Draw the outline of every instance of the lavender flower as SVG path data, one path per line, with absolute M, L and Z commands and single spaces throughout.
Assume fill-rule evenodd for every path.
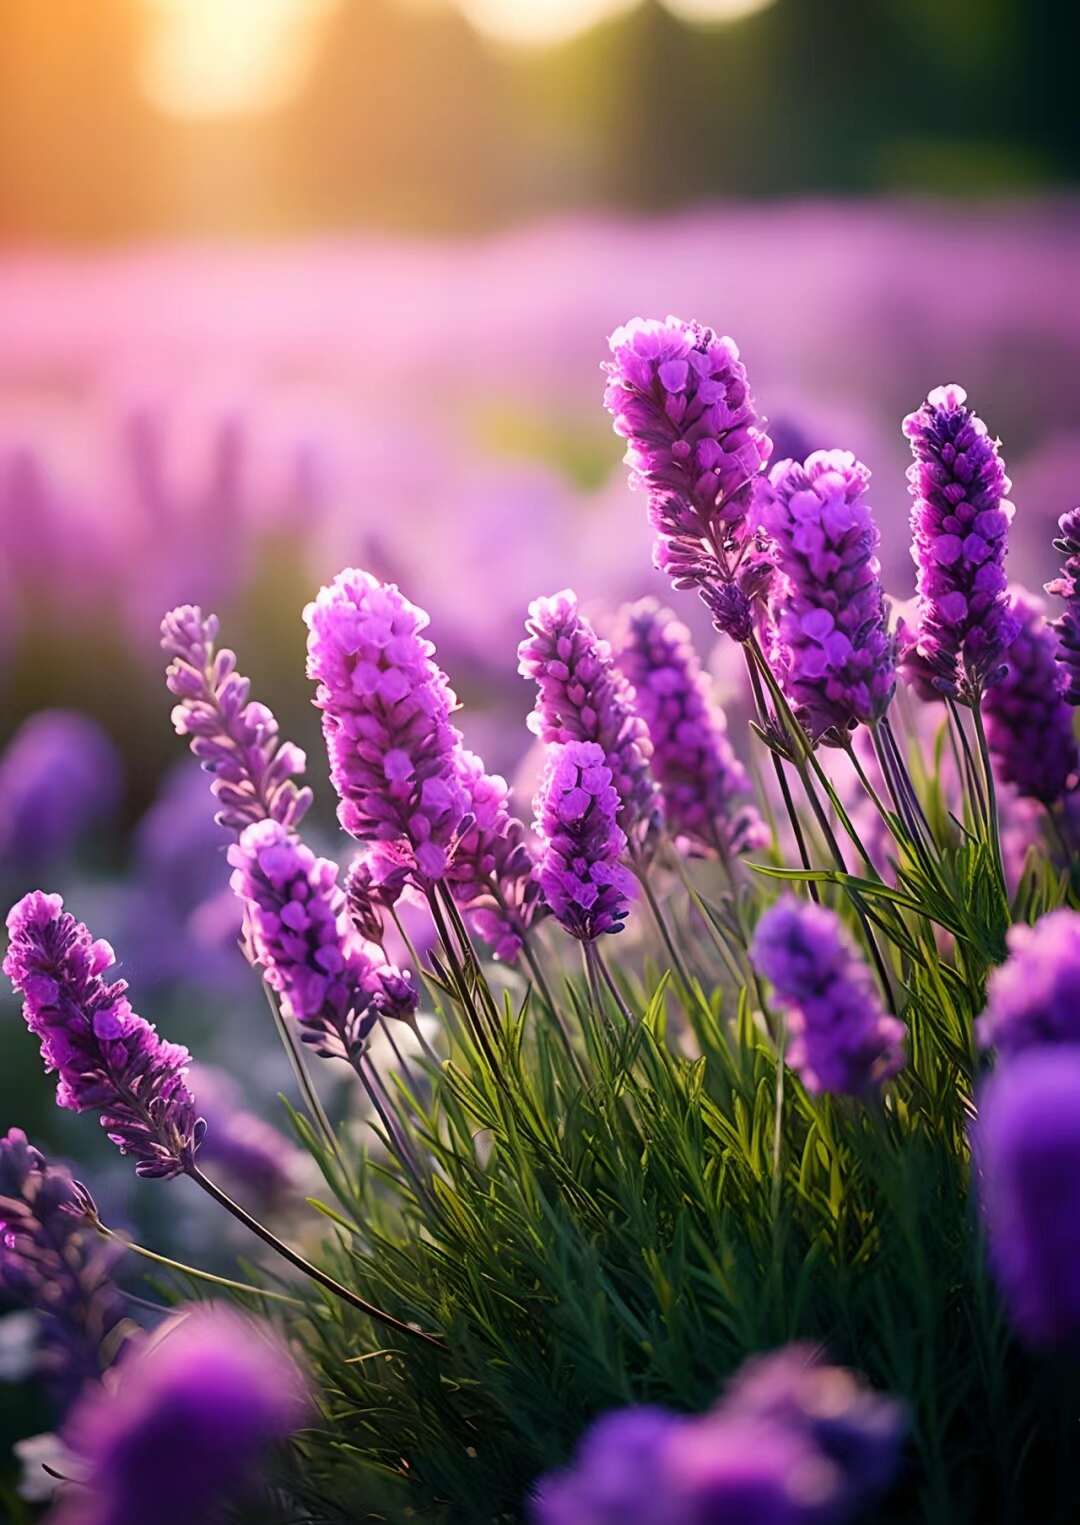
M 649 516 L 658 536 L 653 560 L 677 588 L 704 587 L 722 594 L 709 602 L 719 627 L 740 641 L 750 638 L 750 604 L 757 591 L 757 567 L 744 587 L 745 567 L 740 565 L 748 545 L 747 522 L 752 480 L 771 454 L 771 441 L 761 428 L 735 341 L 698 324 L 670 317 L 664 322 L 635 318 L 612 334 L 604 400 L 617 434 L 626 439 L 631 484 L 649 493 Z
M 185 1048 L 162 1041 L 154 1027 L 132 1011 L 123 979 L 108 983 L 103 976 L 115 962 L 112 948 L 103 940 L 94 941 L 88 929 L 63 908 L 62 897 L 33 891 L 16 904 L 6 920 L 11 940 L 3 968 L 24 1000 L 23 1014 L 31 1031 L 38 1036 L 47 1070 L 58 1072 L 57 1103 L 76 1112 L 96 1110 L 111 1141 L 136 1159 L 138 1176 L 169 1178 L 192 1166 L 205 1129 L 185 1080 L 190 1055 Z
M 880 538 L 868 505 L 863 500 L 871 473 L 847 450 L 814 451 L 802 465 L 792 460 L 781 461 L 759 485 L 759 501 L 763 525 L 773 538 L 781 581 L 773 585 L 772 615 L 775 622 L 774 665 L 799 717 L 812 738 L 840 740 L 859 722 L 871 724 L 885 713 L 895 688 L 895 659 L 877 553 Z
M 1014 1055 L 1032 1046 L 1080 1043 L 1080 913 L 1063 907 L 1042 916 L 1034 926 L 1014 925 L 1007 934 L 1009 956 L 987 980 L 987 1007 L 976 1025 L 980 1046 L 997 1048 L 1000 1054 Z
M 236 654 L 225 648 L 214 651 L 220 623 L 214 615 L 204 617 L 199 607 L 186 605 L 174 609 L 161 623 L 162 647 L 172 658 L 165 677 L 169 689 L 179 700 L 171 716 L 178 735 L 189 735 L 191 751 L 214 780 L 211 789 L 220 807 L 216 819 L 221 825 L 238 834 L 251 822 L 269 818 L 295 828 L 311 805 L 312 794 L 309 788 L 298 788 L 293 779 L 303 774 L 307 759 L 299 747 L 279 740 L 277 720 L 266 706 L 249 699 L 250 681 L 236 672 Z
M 827 908 L 789 895 L 782 898 L 759 919 L 750 951 L 754 967 L 772 983 L 776 1000 L 787 1012 L 790 1041 L 786 1057 L 810 1091 L 864 1094 L 903 1068 L 904 1025 L 883 1011 L 869 970 L 857 953 L 837 914 Z
M 550 911 L 568 932 L 583 941 L 592 941 L 601 934 L 621 932 L 628 910 L 634 880 L 619 861 L 626 847 L 625 836 L 617 823 L 618 799 L 602 749 L 594 742 L 570 742 L 549 747 L 546 772 L 535 805 L 535 828 L 542 844 L 536 875 Z
M 318 684 L 316 704 L 322 711 L 332 779 L 341 799 L 339 817 L 343 828 L 359 839 L 398 844 L 408 849 L 413 872 L 424 884 L 441 879 L 446 873 L 456 832 L 469 805 L 455 768 L 455 754 L 461 738 L 449 720 L 457 701 L 444 675 L 432 659 L 435 647 L 421 633 L 429 623 L 427 614 L 406 600 L 394 584 L 383 584 L 366 572 L 347 568 L 303 612 L 309 628 L 308 673 Z
M 344 884 L 347 911 L 350 922 L 364 940 L 381 946 L 385 935 L 384 909 L 373 872 L 370 850 L 361 850 L 354 858 L 347 871 Z
M 1014 1324 L 1028 1344 L 1050 1347 L 1075 1346 L 1080 1338 L 1080 1048 L 1035 1047 L 1011 1060 L 984 1086 L 975 1133 L 975 1151 L 981 1200 L 988 1231 L 990 1257 Z
M 905 1426 L 903 1407 L 895 1400 L 872 1391 L 845 1368 L 824 1364 L 812 1346 L 793 1344 L 747 1362 L 725 1392 L 723 1413 L 761 1420 L 802 1432 L 838 1471 L 841 1484 L 831 1504 L 830 1519 L 839 1520 L 857 1512 L 886 1490 L 898 1469 Z
M 257 1480 L 258 1466 L 270 1444 L 283 1440 L 304 1422 L 307 1406 L 302 1379 L 290 1355 L 273 1335 L 231 1312 L 204 1309 L 172 1318 L 138 1356 L 125 1364 L 114 1387 L 90 1390 L 73 1415 L 66 1437 L 86 1468 L 85 1483 L 67 1488 L 51 1521 L 56 1525 L 186 1525 L 219 1520 L 228 1501 Z
M 750 793 L 750 781 L 728 740 L 724 712 L 714 703 L 687 628 L 653 598 L 646 598 L 622 610 L 616 653 L 617 663 L 633 688 L 635 708 L 646 725 L 652 745 L 651 772 L 661 788 L 666 824 L 684 850 L 718 854 L 722 858 L 763 846 L 768 836 L 754 806 L 739 798 Z
M 1059 639 L 1044 617 L 1042 601 L 1017 588 L 1012 594 L 1009 609 L 1018 631 L 1007 651 L 1008 671 L 1005 677 L 987 692 L 983 704 L 989 750 L 1000 779 L 1015 786 L 1019 794 L 1051 806 L 1061 800 L 1076 781 L 1080 757 L 1073 732 L 1072 711 L 1062 694 L 1064 675 L 1058 662 Z
M 41 710 L 25 719 L 0 759 L 0 863 L 25 873 L 64 860 L 87 830 L 107 819 L 113 813 L 119 798 L 120 761 L 115 749 L 98 724 L 86 715 L 66 710 Z
M 912 514 L 912 555 L 918 568 L 919 622 L 916 651 L 932 672 L 934 685 L 942 692 L 973 703 L 987 686 L 1000 680 L 1005 670 L 1003 659 L 1016 633 L 1008 608 L 1007 581 L 1004 569 L 1008 527 L 1014 511 L 1007 497 L 1010 487 L 995 441 L 990 438 L 985 424 L 966 404 L 966 394 L 960 386 L 948 385 L 932 391 L 920 409 L 904 419 L 903 430 L 910 440 L 915 459 L 907 474 L 914 503 Z
M 233 890 L 247 907 L 254 960 L 263 967 L 267 984 L 280 995 L 285 1013 L 301 1024 L 303 1040 L 322 1055 L 358 1062 L 378 1014 L 405 1016 L 403 1004 L 415 1011 L 415 994 L 407 1004 L 401 987 L 411 992 L 411 984 L 396 970 L 379 968 L 349 924 L 343 894 L 337 884 L 338 865 L 318 857 L 280 822 L 268 820 L 249 825 L 229 852 Z
M 1046 591 L 1065 599 L 1065 609 L 1054 624 L 1059 640 L 1058 659 L 1063 669 L 1065 699 L 1070 706 L 1080 705 L 1080 508 L 1074 508 L 1059 518 L 1060 537 L 1054 540 L 1054 547 L 1066 558 L 1059 578 L 1046 585 Z
M 512 964 L 520 954 L 526 930 L 544 909 L 523 823 L 510 814 L 510 790 L 502 776 L 486 774 L 481 758 L 464 748 L 458 755 L 458 774 L 469 800 L 468 825 L 459 838 L 448 877 L 449 888 L 472 928 L 490 945 L 496 958 Z
M 645 850 L 659 821 L 661 802 L 649 768 L 652 746 L 645 723 L 636 712 L 634 693 L 613 660 L 609 643 L 600 639 L 579 609 L 576 593 L 565 589 L 549 598 L 539 598 L 529 606 L 528 635 L 518 648 L 519 673 L 538 684 L 537 701 L 527 723 L 534 734 L 549 743 L 590 742 L 600 746 L 619 799 L 619 824 L 635 853 Z
M 88 1381 L 98 1378 L 115 1361 L 129 1333 L 123 1300 L 110 1275 L 118 1251 L 85 1225 L 85 1199 L 67 1169 L 48 1163 L 20 1129 L 12 1128 L 0 1141 L 0 1292 L 5 1299 L 37 1312 L 39 1323 L 39 1362 L 42 1375 L 55 1396 L 66 1405 Z

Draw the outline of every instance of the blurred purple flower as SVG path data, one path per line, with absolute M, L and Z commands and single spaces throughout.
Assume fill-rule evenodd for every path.
M 749 595 L 739 584 L 739 563 L 746 546 L 752 480 L 769 458 L 772 442 L 761 428 L 736 344 L 702 325 L 669 316 L 665 322 L 635 318 L 611 335 L 604 404 L 613 417 L 615 432 L 628 441 L 626 457 L 631 483 L 649 493 L 649 516 L 657 535 L 654 563 L 679 588 L 724 585 L 723 604 L 711 605 L 719 627 L 740 641 L 749 637 Z
M 126 1324 L 124 1301 L 110 1274 L 120 1251 L 85 1224 L 85 1200 L 67 1169 L 47 1162 L 22 1131 L 13 1127 L 0 1141 L 0 1292 L 5 1299 L 36 1312 L 39 1320 L 39 1363 L 41 1374 L 55 1397 L 66 1406 L 87 1382 L 96 1379 L 117 1359 L 132 1327 Z
M 645 721 L 636 713 L 634 694 L 614 662 L 609 643 L 600 639 L 579 608 L 576 594 L 568 588 L 548 598 L 538 598 L 529 606 L 528 635 L 518 648 L 519 673 L 537 684 L 536 704 L 528 720 L 529 729 L 546 743 L 590 742 L 599 745 L 619 798 L 619 824 L 635 854 L 647 849 L 659 823 L 662 802 L 649 768 L 652 746 Z
M 57 1105 L 76 1111 L 96 1110 L 111 1141 L 136 1159 L 137 1175 L 168 1179 L 193 1165 L 205 1129 L 185 1080 L 190 1056 L 185 1048 L 162 1041 L 154 1027 L 132 1011 L 123 979 L 109 983 L 103 977 L 116 961 L 111 947 L 102 940 L 94 941 L 88 929 L 63 908 L 61 896 L 32 892 L 15 905 L 6 920 L 11 941 L 2 967 L 24 999 L 23 1014 L 31 1031 L 38 1036 L 46 1069 L 58 1072 Z
M 1080 912 L 1063 908 L 1045 914 L 1032 926 L 1016 924 L 1007 933 L 1009 957 L 992 972 L 987 983 L 987 1007 L 975 1026 L 981 1047 L 996 1047 L 1001 1054 L 1014 1055 L 1032 1046 L 1080 1044 Z
M 1008 609 L 1018 631 L 1007 651 L 1008 673 L 987 692 L 983 702 L 987 740 L 992 761 L 1001 780 L 1014 785 L 1019 795 L 1051 806 L 1059 802 L 1075 784 L 1080 765 L 1080 754 L 1074 734 L 1072 709 L 1063 696 L 1064 674 L 1058 662 L 1059 637 L 1045 619 L 1043 602 L 1021 589 L 1013 590 Z
M 1080 1046 L 1037 1046 L 1008 1060 L 983 1088 L 973 1137 L 980 1198 L 987 1225 L 990 1257 L 1014 1325 L 1029 1344 L 1051 1348 L 1075 1347 L 1080 1337 Z
M 339 817 L 343 828 L 357 838 L 408 846 L 413 873 L 426 884 L 445 876 L 454 836 L 469 805 L 454 763 L 461 736 L 449 721 L 457 702 L 444 674 L 433 661 L 434 647 L 421 633 L 429 623 L 427 614 L 408 601 L 394 584 L 382 584 L 367 572 L 347 568 L 303 612 L 309 628 L 308 673 L 319 684 L 315 702 L 322 712 L 332 780 L 341 798 Z
M 251 822 L 269 818 L 295 828 L 311 804 L 311 789 L 298 787 L 293 780 L 303 774 L 307 762 L 303 752 L 291 742 L 280 742 L 276 718 L 266 706 L 249 699 L 250 681 L 236 672 L 236 654 L 226 648 L 214 650 L 220 623 L 213 614 L 204 618 L 199 607 L 184 605 L 172 610 L 161 623 L 162 647 L 172 658 L 166 673 L 167 688 L 180 700 L 171 713 L 177 734 L 190 736 L 190 750 L 213 779 L 211 789 L 220 807 L 216 818 L 219 824 L 238 834 Z
M 895 685 L 895 657 L 877 553 L 880 538 L 869 507 L 863 500 L 871 474 L 849 451 L 815 451 L 804 463 L 783 460 L 758 482 L 758 502 L 764 526 L 773 539 L 780 579 L 773 582 L 770 610 L 775 630 L 773 664 L 799 716 L 812 738 L 842 740 L 856 724 L 878 721 L 891 701 Z
M 116 808 L 120 793 L 121 767 L 118 753 L 100 726 L 88 716 L 69 710 L 41 710 L 26 718 L 0 758 L 0 872 L 6 881 L 63 862 L 87 831 L 108 821 Z
M 724 712 L 714 701 L 686 626 L 651 597 L 622 609 L 616 645 L 616 661 L 633 689 L 635 709 L 646 725 L 652 746 L 651 772 L 662 790 L 665 824 L 682 849 L 727 857 L 763 846 L 768 835 L 754 805 L 745 800 L 752 786 L 728 739 Z
M 591 941 L 602 934 L 622 931 L 633 891 L 633 878 L 619 861 L 626 849 L 626 838 L 617 823 L 618 799 L 604 753 L 596 743 L 575 741 L 549 745 L 546 771 L 535 805 L 535 827 L 541 843 L 536 873 L 546 903 L 563 928 L 582 941 Z
M 831 909 L 786 895 L 766 911 L 757 924 L 750 951 L 753 966 L 773 984 L 775 1001 L 787 1012 L 789 1041 L 786 1058 L 809 1090 L 863 1095 L 903 1068 L 904 1024 L 883 1012 L 870 971 L 854 947 L 839 917 Z
M 919 625 L 915 641 L 918 655 L 939 691 L 971 701 L 1005 674 L 1004 656 L 1016 632 L 1009 610 L 1004 566 L 1009 525 L 1015 511 L 1006 497 L 1010 489 L 996 441 L 990 438 L 985 423 L 967 406 L 964 388 L 951 384 L 933 390 L 919 410 L 903 420 L 915 459 L 908 473 L 912 498 L 912 555 L 918 569 Z
M 256 1483 L 260 1461 L 271 1444 L 284 1440 L 304 1422 L 308 1408 L 303 1380 L 291 1356 L 274 1335 L 230 1311 L 201 1309 L 171 1318 L 135 1358 L 125 1363 L 114 1385 L 90 1390 L 72 1415 L 66 1439 L 85 1465 L 85 1480 L 65 1489 L 49 1525 L 211 1525 L 238 1492 Z

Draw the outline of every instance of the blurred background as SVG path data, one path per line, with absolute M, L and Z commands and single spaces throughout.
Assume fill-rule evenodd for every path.
M 303 603 L 347 561 L 394 578 L 433 614 L 433 636 L 463 702 L 462 729 L 492 767 L 526 775 L 528 688 L 516 675 L 515 649 L 529 599 L 571 584 L 600 620 L 625 597 L 656 589 L 642 501 L 630 494 L 600 398 L 607 333 L 632 314 L 693 316 L 737 337 L 781 456 L 843 444 L 871 465 L 888 587 L 902 600 L 912 592 L 901 420 L 935 384 L 959 380 L 1003 442 L 1017 506 L 1011 571 L 1035 588 L 1053 571 L 1053 521 L 1080 499 L 1080 119 L 1073 105 L 1080 10 L 1063 0 L 173 0 L 0 0 L 0 888 L 8 903 L 31 886 L 60 889 L 78 915 L 115 942 L 138 1011 L 244 1083 L 243 1105 L 281 1119 L 273 1095 L 286 1081 L 257 990 L 239 958 L 222 834 L 212 825 L 206 784 L 171 731 L 157 632 L 162 613 L 180 600 L 215 609 L 256 690 L 308 752 L 323 850 L 342 854 L 304 664 Z M 0 993 L 0 1125 L 20 1124 L 51 1151 L 79 1157 L 113 1216 L 208 1263 L 221 1238 L 178 1184 L 140 1190 L 88 1120 L 58 1114 L 13 1002 Z M 0 1397 L 23 1433 L 49 1417 L 0 1384 Z M 736 706 L 724 652 L 709 657 Z M 0 1336 L 0 1373 L 21 1370 Z

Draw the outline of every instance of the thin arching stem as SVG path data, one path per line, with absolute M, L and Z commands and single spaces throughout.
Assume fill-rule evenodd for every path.
M 94 1229 L 105 1238 L 142 1257 L 171 1271 L 232 1291 L 244 1293 L 301 1308 L 307 1306 L 302 1300 L 288 1295 L 221 1276 L 170 1258 L 145 1247 L 106 1225 L 98 1219 L 91 1219 Z
M 413 1327 L 364 1299 L 287 1245 L 231 1198 L 193 1163 L 185 1172 L 215 1201 L 284 1259 L 336 1297 L 377 1322 L 394 1331 L 442 1352 L 449 1349 L 442 1339 Z

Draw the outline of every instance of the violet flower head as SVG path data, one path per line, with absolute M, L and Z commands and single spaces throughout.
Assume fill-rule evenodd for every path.
M 120 760 L 110 740 L 94 720 L 73 710 L 39 710 L 24 721 L 0 758 L 0 864 L 7 865 L 4 876 L 13 869 L 26 873 L 61 861 L 74 849 L 82 835 L 111 816 L 119 800 Z
M 382 1008 L 383 990 L 379 968 L 348 921 L 344 895 L 337 883 L 338 865 L 318 857 L 281 823 L 267 820 L 250 825 L 229 852 L 233 890 L 246 906 L 254 959 L 263 969 L 266 982 L 280 996 L 284 1013 L 300 1024 L 302 1038 L 320 1054 L 356 1063 L 364 1051 L 370 1030 Z M 386 970 L 391 979 L 405 979 L 396 971 Z
M 528 928 L 543 914 L 544 908 L 523 823 L 510 813 L 510 790 L 502 776 L 486 774 L 482 760 L 475 753 L 462 749 L 457 756 L 459 776 L 470 803 L 465 828 L 459 838 L 448 877 L 449 886 L 468 923 L 492 949 L 495 958 L 512 964 L 519 957 Z
M 385 933 L 385 909 L 380 897 L 372 869 L 369 850 L 361 850 L 355 856 L 346 873 L 344 887 L 347 910 L 350 922 L 364 940 L 381 946 Z
M 633 688 L 637 713 L 645 722 L 652 745 L 651 771 L 662 792 L 665 822 L 682 849 L 724 857 L 764 846 L 768 835 L 754 805 L 746 800 L 751 791 L 749 778 L 728 740 L 724 712 L 713 699 L 686 626 L 651 597 L 623 609 L 616 649 L 618 665 Z
M 445 877 L 457 831 L 469 805 L 454 763 L 461 736 L 449 721 L 458 701 L 434 659 L 434 645 L 421 634 L 430 622 L 426 613 L 408 601 L 394 584 L 384 584 L 365 571 L 346 569 L 303 611 L 308 628 L 308 673 L 318 684 L 315 703 L 322 711 L 332 779 L 340 797 L 339 818 L 344 829 L 360 840 L 397 844 L 407 851 L 412 872 L 424 885 Z
M 787 1012 L 789 1040 L 787 1061 L 800 1075 L 808 1090 L 864 1095 L 903 1068 L 904 1024 L 884 1012 L 869 969 L 855 948 L 839 917 L 831 909 L 787 895 L 767 910 L 758 923 L 750 950 L 753 967 L 773 984 L 775 1000 Z
M 1065 600 L 1065 608 L 1054 624 L 1059 640 L 1058 659 L 1063 670 L 1065 700 L 1071 706 L 1080 706 L 1080 508 L 1074 508 L 1059 518 L 1060 535 L 1052 544 L 1065 558 L 1060 577 L 1046 585 L 1046 591 Z
M 619 799 L 619 822 L 634 854 L 648 849 L 661 815 L 661 798 L 650 771 L 652 748 L 647 726 L 635 709 L 635 695 L 614 661 L 609 643 L 599 638 L 589 621 L 581 614 L 576 594 L 566 589 L 548 598 L 540 598 L 530 604 L 526 639 L 518 646 L 519 673 L 537 684 L 537 700 L 527 724 L 536 736 L 548 743 L 589 742 L 600 746 Z
M 812 453 L 803 465 L 793 460 L 780 461 L 757 486 L 762 523 L 773 539 L 780 578 L 773 583 L 774 666 L 798 716 L 812 738 L 840 740 L 858 723 L 873 723 L 885 713 L 895 689 L 895 655 L 877 554 L 880 537 L 865 497 L 871 473 L 848 451 L 825 450 Z
M 677 1525 L 678 1516 L 665 1486 L 666 1449 L 683 1424 L 682 1417 L 664 1409 L 641 1406 L 611 1412 L 598 1418 L 584 1435 L 572 1466 L 539 1479 L 530 1501 L 530 1516 L 535 1525 Z
M 973 1142 L 981 1202 L 987 1226 L 990 1259 L 1013 1322 L 1028 1344 L 1051 1348 L 1080 1346 L 1080 1046 L 1035 1047 L 1002 1065 L 983 1088 Z
M 542 844 L 536 874 L 547 905 L 562 927 L 582 941 L 591 941 L 603 934 L 622 931 L 634 886 L 632 876 L 620 862 L 626 846 L 625 837 L 617 823 L 618 799 L 603 751 L 596 743 L 575 741 L 550 746 L 546 771 L 535 805 L 535 828 Z
M 769 458 L 773 446 L 760 424 L 736 344 L 705 326 L 671 317 L 664 321 L 636 318 L 611 334 L 604 403 L 613 418 L 615 432 L 626 440 L 631 485 L 648 492 L 650 520 L 658 535 L 653 560 L 678 588 L 723 589 L 723 597 L 710 605 L 719 626 L 736 639 L 746 640 L 751 632 L 750 607 L 754 591 L 743 587 L 741 561 L 748 542 L 747 523 L 752 480 Z
M 58 1072 L 57 1104 L 74 1111 L 97 1111 L 111 1141 L 136 1159 L 137 1175 L 167 1179 L 192 1167 L 205 1129 L 185 1080 L 190 1057 L 186 1048 L 162 1041 L 152 1025 L 133 1012 L 126 995 L 127 982 L 105 978 L 116 959 L 107 942 L 97 939 L 63 907 L 62 897 L 33 891 L 15 905 L 6 920 L 11 940 L 3 968 L 24 1000 L 23 1015 L 30 1029 L 39 1039 L 46 1070 Z
M 1005 673 L 1004 658 L 1016 631 L 1009 611 L 1005 568 L 1008 528 L 1015 510 L 1006 497 L 1011 487 L 995 442 L 981 419 L 966 404 L 966 392 L 955 384 L 934 389 L 920 409 L 903 420 L 915 459 L 908 473 L 912 499 L 912 555 L 918 570 L 919 625 L 916 651 L 933 672 L 933 683 L 943 693 L 970 702 Z
M 85 1197 L 66 1168 L 48 1163 L 22 1131 L 13 1127 L 0 1141 L 0 1294 L 7 1300 L 37 1313 L 39 1321 L 39 1369 L 54 1397 L 66 1406 L 87 1382 L 99 1378 L 119 1355 L 133 1326 L 127 1322 L 124 1301 L 110 1276 L 119 1251 L 85 1224 Z
M 133 1359 L 125 1363 L 114 1385 L 89 1390 L 73 1415 L 65 1438 L 86 1467 L 85 1484 L 66 1489 L 50 1525 L 216 1525 L 237 1494 L 257 1484 L 260 1463 L 271 1444 L 283 1441 L 306 1420 L 307 1404 L 303 1381 L 291 1356 L 274 1335 L 230 1311 L 203 1309 L 173 1317 Z
M 980 1046 L 1011 1056 L 1033 1046 L 1080 1044 L 1080 912 L 1061 907 L 1041 917 L 1033 926 L 1016 924 L 1007 932 L 1008 958 L 991 973 L 987 985 L 987 1006 L 976 1025 Z
M 305 772 L 306 758 L 301 748 L 279 739 L 277 721 L 267 706 L 249 699 L 250 682 L 236 671 L 236 655 L 228 648 L 214 649 L 220 625 L 215 615 L 204 616 L 197 606 L 183 605 L 170 612 L 161 623 L 162 647 L 171 657 L 165 680 L 170 691 L 179 700 L 171 715 L 177 734 L 190 737 L 190 749 L 207 773 L 213 774 L 212 791 L 219 806 L 216 820 L 237 835 L 250 823 L 267 817 L 295 829 L 311 805 L 311 789 L 298 787 L 294 780 Z
M 907 1419 L 900 1403 L 869 1388 L 847 1369 L 823 1363 L 814 1348 L 794 1343 L 746 1362 L 724 1394 L 723 1413 L 763 1421 L 801 1432 L 835 1467 L 839 1480 L 828 1518 L 837 1522 L 858 1513 L 889 1487 L 899 1467 Z
M 999 779 L 1015 786 L 1019 794 L 1051 806 L 1060 801 L 1075 783 L 1080 766 L 1080 755 L 1074 734 L 1072 710 L 1062 693 L 1064 675 L 1058 661 L 1059 638 L 1044 617 L 1042 601 L 1017 588 L 1012 594 L 1009 608 L 1018 630 L 1007 652 L 1008 670 L 1004 678 L 986 693 L 983 706 L 988 746 Z

